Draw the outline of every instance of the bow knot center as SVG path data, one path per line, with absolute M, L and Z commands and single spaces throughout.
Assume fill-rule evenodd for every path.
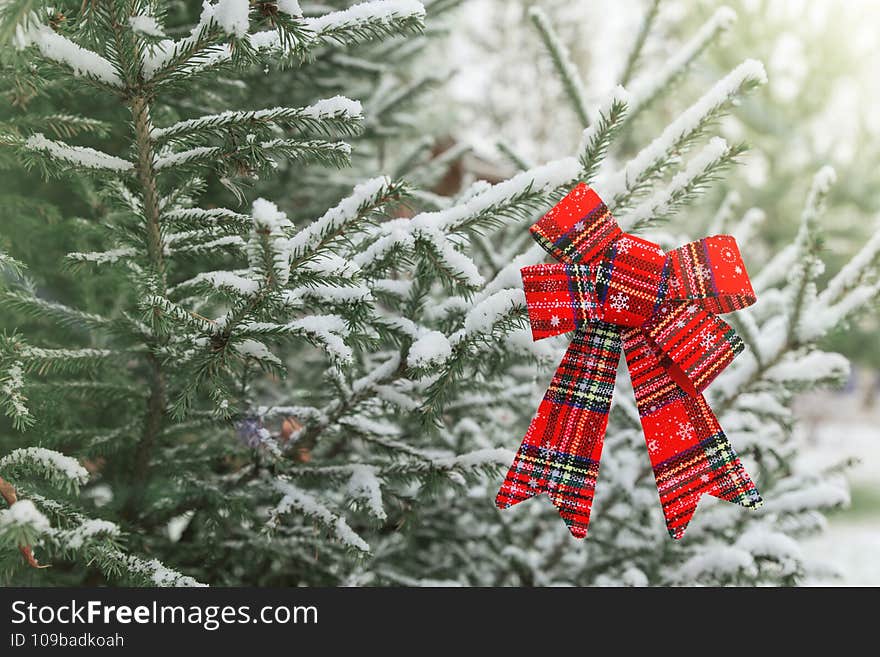
M 595 268 L 595 289 L 599 316 L 604 322 L 627 327 L 639 327 L 653 315 L 664 295 L 662 285 L 666 255 L 659 245 L 632 234 L 623 233 L 608 248 L 603 259 Z

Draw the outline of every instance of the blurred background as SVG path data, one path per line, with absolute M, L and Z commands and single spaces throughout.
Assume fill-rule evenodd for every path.
M 869 0 L 746 0 L 724 3 L 738 14 L 721 39 L 702 55 L 692 75 L 640 117 L 632 133 L 644 144 L 707 86 L 746 57 L 763 61 L 770 81 L 718 127 L 729 141 L 747 141 L 750 150 L 703 203 L 708 217 L 723 203 L 731 203 L 741 213 L 757 207 L 766 217 L 755 225 L 758 238 L 746 247 L 754 262 L 760 262 L 792 239 L 811 178 L 824 165 L 832 165 L 839 176 L 821 221 L 828 278 L 877 230 L 880 199 L 880 75 L 880 3 Z M 453 140 L 473 146 L 463 166 L 491 179 L 486 167 L 497 166 L 499 143 L 530 163 L 546 161 L 570 150 L 579 141 L 581 126 L 565 100 L 565 90 L 527 14 L 530 6 L 539 5 L 550 17 L 583 74 L 587 100 L 593 105 L 626 76 L 626 56 L 647 12 L 657 11 L 651 37 L 645 44 L 642 67 L 660 66 L 723 5 L 719 2 L 631 0 L 572 1 L 470 0 L 460 9 L 450 43 L 440 54 L 454 72 L 445 90 L 449 102 L 437 104 L 438 120 L 447 120 Z M 802 394 L 795 404 L 799 431 L 810 448 L 802 459 L 832 462 L 850 456 L 858 463 L 849 470 L 851 506 L 831 514 L 829 532 L 806 543 L 807 555 L 836 565 L 837 584 L 880 585 L 880 405 L 880 349 L 877 308 L 872 308 L 830 336 L 822 347 L 841 352 L 852 360 L 852 374 L 842 389 Z M 511 174 L 499 169 L 497 178 Z

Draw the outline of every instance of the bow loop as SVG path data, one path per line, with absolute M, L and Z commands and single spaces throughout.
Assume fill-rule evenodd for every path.
M 592 274 L 589 267 L 582 265 L 571 265 L 560 263 L 534 265 L 522 268 L 521 272 L 526 301 L 534 341 L 576 330 L 587 322 L 598 318 Z
M 691 242 L 669 252 L 666 258 L 669 270 L 668 299 L 690 300 L 708 311 L 715 313 L 726 313 L 744 308 L 754 303 L 756 298 L 735 238 L 729 235 L 716 235 Z
M 660 304 L 658 310 L 641 328 L 648 343 L 655 351 L 661 365 L 676 384 L 690 396 L 697 396 L 721 373 L 744 348 L 742 341 L 728 324 L 718 317 L 694 304 L 668 301 Z
M 623 233 L 604 203 L 595 192 L 582 182 L 570 192 L 555 206 L 529 229 L 538 243 L 559 261 L 570 264 L 591 264 L 603 256 L 611 244 Z

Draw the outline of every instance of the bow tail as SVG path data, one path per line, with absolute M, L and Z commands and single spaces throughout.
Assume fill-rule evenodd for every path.
M 603 443 L 621 348 L 620 335 L 617 327 L 602 323 L 593 323 L 585 326 L 576 333 L 556 372 L 500 489 L 496 498 L 496 505 L 503 509 L 542 493 L 547 493 L 574 537 L 583 539 L 587 532 Z
M 687 394 L 671 377 L 667 368 L 673 365 L 654 349 L 641 328 L 623 332 L 623 345 L 641 421 L 669 533 L 675 540 L 682 537 L 702 495 L 707 494 L 747 507 L 755 508 L 762 503 L 761 497 L 728 440 L 714 414 L 702 394 Z

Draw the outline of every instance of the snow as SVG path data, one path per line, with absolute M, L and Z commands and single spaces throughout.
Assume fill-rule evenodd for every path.
M 77 460 L 55 451 L 40 447 L 17 448 L 0 460 L 0 467 L 16 464 L 35 464 L 55 472 L 64 477 L 79 484 L 85 484 L 89 479 L 88 471 L 80 465 Z
M 834 305 L 828 305 L 824 297 L 824 292 L 812 306 L 811 311 L 802 315 L 798 330 L 799 338 L 803 341 L 815 340 L 823 336 L 831 329 L 839 325 L 846 317 L 867 307 L 880 293 L 880 282 L 876 282 L 870 285 L 862 285 L 855 288 Z
M 158 155 L 154 157 L 154 167 L 156 171 L 184 164 L 194 159 L 216 153 L 220 151 L 219 147 L 200 146 L 176 153 L 170 153 L 160 156 Z
M 89 262 L 97 264 L 110 264 L 115 263 L 122 258 L 136 256 L 137 252 L 134 248 L 126 247 L 99 252 L 72 252 L 66 255 L 70 259 L 83 262 Z
M 850 502 L 850 496 L 847 484 L 841 477 L 829 477 L 825 480 L 815 482 L 811 485 L 794 490 L 777 493 L 765 500 L 765 508 L 768 513 L 794 513 L 819 509 L 847 506 Z
M 17 501 L 7 509 L 0 511 L 0 529 L 11 527 L 27 527 L 38 533 L 47 532 L 50 528 L 49 520 L 41 513 L 31 501 L 26 499 Z
M 849 361 L 843 356 L 837 353 L 814 351 L 804 355 L 793 355 L 767 370 L 764 377 L 768 380 L 778 382 L 795 382 L 800 381 L 809 382 L 834 378 L 844 378 L 849 374 L 850 368 Z
M 559 356 L 558 350 L 553 346 L 552 342 L 547 340 L 535 341 L 530 327 L 521 327 L 508 332 L 505 339 L 505 348 L 514 353 L 518 353 L 548 361 L 554 360 L 558 360 Z
M 336 333 L 347 334 L 348 330 L 344 320 L 335 315 L 321 315 L 319 316 L 308 316 L 290 322 L 287 326 L 292 329 L 310 334 L 321 341 L 328 353 L 342 361 L 350 361 L 352 357 L 352 351 Z
M 279 11 L 293 17 L 302 17 L 303 13 L 298 0 L 277 0 L 276 4 Z
M 783 418 L 788 418 L 792 415 L 790 409 L 784 405 L 771 392 L 759 392 L 755 393 L 744 393 L 738 396 L 735 403 L 738 408 L 747 410 L 764 415 L 768 415 Z
M 315 34 L 313 38 L 319 37 L 326 32 L 356 26 L 363 23 L 378 22 L 390 23 L 395 20 L 414 17 L 424 17 L 425 11 L 421 3 L 410 0 L 376 0 L 355 5 L 345 10 L 332 12 L 318 17 L 308 17 L 300 22 Z M 283 46 L 277 30 L 265 30 L 250 35 L 251 46 L 258 50 L 278 50 Z
M 826 572 L 818 572 L 803 584 L 808 585 L 826 586 L 880 586 L 880 560 L 876 559 L 880 551 L 880 531 L 875 523 L 854 520 L 844 521 L 838 520 L 833 523 L 827 532 L 804 542 L 804 552 L 810 561 L 819 565 Z
M 377 279 L 372 282 L 372 286 L 373 290 L 396 296 L 402 298 L 406 297 L 410 292 L 412 285 L 412 281 L 400 279 Z
M 67 547 L 75 550 L 81 548 L 86 541 L 98 535 L 103 535 L 113 537 L 119 536 L 120 530 L 118 526 L 111 522 L 99 519 L 90 519 L 73 529 L 65 533 L 66 543 Z
M 621 581 L 623 585 L 633 587 L 645 587 L 649 585 L 649 580 L 643 571 L 635 567 L 628 567 L 621 575 Z
M 261 233 L 268 232 L 269 248 L 272 252 L 273 264 L 273 272 L 280 286 L 287 285 L 290 275 L 290 254 L 288 245 L 287 230 L 293 227 L 286 214 L 278 209 L 277 205 L 263 198 L 258 198 L 253 202 L 251 213 L 257 235 L 252 236 L 248 244 L 248 257 L 253 268 L 262 260 L 262 237 Z
M 706 47 L 718 34 L 730 28 L 737 18 L 736 12 L 729 7 L 723 6 L 716 10 L 714 14 L 678 52 L 666 59 L 661 66 L 638 78 L 631 86 L 633 111 L 652 99 L 687 67 Z
M 396 247 L 405 246 L 411 246 L 415 243 L 411 233 L 410 221 L 402 218 L 384 222 L 379 229 L 383 234 L 366 248 L 354 254 L 353 261 L 360 267 L 365 267 L 384 257 L 387 253 Z
M 376 385 L 374 389 L 376 396 L 380 399 L 394 405 L 403 410 L 409 412 L 415 411 L 420 407 L 420 403 L 400 390 L 390 385 Z
M 516 308 L 525 306 L 525 297 L 522 289 L 504 289 L 482 301 L 469 311 L 465 318 L 464 325 L 464 332 L 468 337 L 491 331 L 492 327 L 502 318 Z
M 394 353 L 384 362 L 380 365 L 371 369 L 373 370 L 363 377 L 354 381 L 351 387 L 353 393 L 360 393 L 372 389 L 378 382 L 386 379 L 392 375 L 398 367 L 400 363 L 400 357 L 398 353 Z
M 21 351 L 21 355 L 25 358 L 32 359 L 83 359 L 102 358 L 110 356 L 114 354 L 113 350 L 84 348 L 80 349 L 46 349 L 32 346 L 28 346 Z
M 514 452 L 508 449 L 500 448 L 486 448 L 455 456 L 433 459 L 435 466 L 442 468 L 459 468 L 472 469 L 486 466 L 509 465 L 515 456 Z
M 789 574 L 797 572 L 799 563 L 802 559 L 802 552 L 800 546 L 787 535 L 761 527 L 755 527 L 742 534 L 736 542 L 735 547 L 742 549 L 754 556 L 773 560 L 780 564 L 784 573 Z
M 358 265 L 351 260 L 342 257 L 336 254 L 328 252 L 329 253 L 322 253 L 312 257 L 301 265 L 301 268 L 311 272 L 322 274 L 328 276 L 332 276 L 351 277 L 358 273 L 359 269 Z
M 627 163 L 624 168 L 597 185 L 609 208 L 613 210 L 615 205 L 644 174 L 650 167 L 667 159 L 677 143 L 697 128 L 703 119 L 735 97 L 744 84 L 751 82 L 762 84 L 766 82 L 766 71 L 759 61 L 750 59 L 743 62 L 715 84 L 711 89 L 667 126 L 661 134 Z
M 730 231 L 737 243 L 746 248 L 755 228 L 766 221 L 766 214 L 761 208 L 751 208 L 744 214 L 742 220 Z
M 398 436 L 402 433 L 400 427 L 393 423 L 379 421 L 360 415 L 343 418 L 338 422 L 342 425 L 349 426 L 356 429 L 360 432 L 368 435 L 388 437 Z
M 691 158 L 684 170 L 677 173 L 671 180 L 667 187 L 657 191 L 647 200 L 638 205 L 632 212 L 618 220 L 619 225 L 625 232 L 636 226 L 642 226 L 658 216 L 664 216 L 669 212 L 670 206 L 676 196 L 684 190 L 698 177 L 703 174 L 713 165 L 723 158 L 730 150 L 726 140 L 716 136 L 695 156 Z
M 170 290 L 193 286 L 203 283 L 208 283 L 218 289 L 226 289 L 234 291 L 243 296 L 250 296 L 255 294 L 260 290 L 260 285 L 259 281 L 249 279 L 229 271 L 213 271 L 209 272 L 203 272 L 179 284 Z
M 413 0 L 377 0 L 370 2 L 362 2 L 344 10 L 332 12 L 319 17 L 305 19 L 306 26 L 317 34 L 330 30 L 357 23 L 379 21 L 389 22 L 402 17 L 425 17 L 425 9 L 421 2 Z
M 282 365 L 281 360 L 271 352 L 264 343 L 251 339 L 246 339 L 241 342 L 234 344 L 234 349 L 241 355 L 265 362 L 269 362 L 278 366 Z
M 395 247 L 412 247 L 416 237 L 431 244 L 446 267 L 467 285 L 477 287 L 483 284 L 483 278 L 470 258 L 460 252 L 446 234 L 455 231 L 476 215 L 488 212 L 528 190 L 549 190 L 566 185 L 577 178 L 581 167 L 575 158 L 564 158 L 521 173 L 506 181 L 492 186 L 460 203 L 444 210 L 420 213 L 411 219 L 399 219 L 385 222 L 374 232 L 379 237 L 365 249 L 355 254 L 354 259 L 361 268 L 381 258 Z
M 128 161 L 88 147 L 73 146 L 57 141 L 46 138 L 42 133 L 35 133 L 26 140 L 25 145 L 28 149 L 47 153 L 53 157 L 80 166 L 93 169 L 103 169 L 122 172 L 133 169 L 134 164 Z
M 837 175 L 835 169 L 829 165 L 824 165 L 817 173 L 814 177 L 812 184 L 812 190 L 815 195 L 823 196 L 828 193 L 837 180 Z
M 340 230 L 346 223 L 358 217 L 360 210 L 365 206 L 374 201 L 381 192 L 390 185 L 390 180 L 385 175 L 367 181 L 356 186 L 353 190 L 351 195 L 329 210 L 321 217 L 303 229 L 291 238 L 289 242 L 289 248 L 293 257 L 299 257 L 317 248 L 325 236 Z
M 758 292 L 758 303 L 761 303 L 761 291 L 770 289 L 775 284 L 784 279 L 791 269 L 798 257 L 798 251 L 794 244 L 788 244 L 774 256 L 771 259 L 756 275 L 752 277 L 753 288 Z
M 483 284 L 484 280 L 476 265 L 468 256 L 456 249 L 454 244 L 442 233 L 437 230 L 428 230 L 422 229 L 419 233 L 421 237 L 429 241 L 437 253 L 438 259 L 446 269 L 450 271 L 456 278 L 462 280 L 468 287 L 478 287 Z
M 539 244 L 534 243 L 524 252 L 516 256 L 496 274 L 495 278 L 486 285 L 475 298 L 480 300 L 504 288 L 518 287 L 522 285 L 521 271 L 523 267 L 542 263 L 547 254 Z
M 465 314 L 468 309 L 472 307 L 473 302 L 467 300 L 460 296 L 451 296 L 425 309 L 425 317 L 433 320 L 446 318 L 453 315 L 460 314 Z M 473 295 L 480 298 L 483 292 Z
M 326 302 L 339 304 L 358 303 L 368 302 L 373 300 L 371 289 L 363 285 L 343 285 L 339 286 L 329 285 L 315 285 L 305 290 L 304 295 Z
M 445 362 L 452 354 L 452 348 L 449 341 L 445 335 L 438 331 L 428 331 L 416 340 L 410 348 L 407 357 L 407 365 L 412 368 L 423 368 Z
M 255 224 L 271 232 L 277 231 L 281 231 L 292 226 L 285 213 L 279 210 L 276 204 L 263 198 L 257 198 L 252 205 L 251 214 Z
M 12 406 L 14 417 L 23 418 L 30 416 L 29 410 L 26 405 L 22 390 L 24 386 L 23 371 L 21 365 L 17 362 L 14 363 L 8 367 L 5 374 L 0 379 L 0 392 L 5 397 L 4 401 Z
M 304 109 L 302 114 L 314 118 L 321 118 L 333 116 L 342 116 L 355 119 L 362 118 L 362 104 L 358 101 L 340 95 L 320 100 Z
M 279 50 L 281 47 L 281 40 L 277 30 L 265 30 L 254 33 L 249 36 L 250 45 L 257 51 L 262 51 Z
M 129 567 L 133 570 L 147 576 L 155 586 L 162 587 L 197 587 L 208 586 L 198 582 L 191 577 L 182 574 L 167 567 L 156 559 L 146 561 L 129 555 L 125 555 L 125 559 Z
M 37 46 L 44 57 L 68 66 L 73 70 L 75 75 L 88 76 L 114 87 L 122 87 L 123 83 L 112 63 L 98 54 L 83 48 L 72 41 L 57 33 L 48 26 L 43 25 L 29 34 L 30 40 Z
M 880 225 L 878 225 L 868 241 L 853 258 L 852 257 L 829 282 L 821 294 L 819 300 L 821 304 L 826 305 L 839 301 L 843 296 L 844 292 L 855 287 L 875 261 L 880 253 Z
M 752 577 L 758 574 L 753 558 L 749 552 L 741 548 L 718 545 L 706 546 L 703 551 L 687 560 L 678 570 L 678 579 L 685 581 L 697 581 L 706 577 L 716 580 L 732 576 L 743 575 Z
M 303 298 L 310 298 L 332 303 L 344 303 L 364 302 L 372 299 L 372 294 L 370 289 L 362 285 L 345 285 L 313 284 L 289 290 L 286 296 L 286 302 L 296 304 Z
M 345 545 L 365 553 L 370 553 L 370 546 L 349 527 L 344 518 L 336 515 L 309 493 L 292 485 L 288 481 L 278 480 L 274 483 L 276 488 L 283 496 L 273 511 L 273 520 L 278 516 L 290 513 L 293 508 L 303 513 L 306 517 L 315 519 L 319 521 L 334 533 L 335 537 Z
M 136 15 L 129 17 L 129 24 L 135 32 L 154 37 L 164 37 L 165 35 L 162 28 L 154 17 L 149 15 Z
M 425 329 L 408 318 L 401 316 L 395 316 L 381 316 L 381 322 L 387 326 L 413 338 L 418 339 L 424 333 Z
M 383 506 L 381 490 L 381 482 L 377 475 L 377 469 L 371 466 L 361 464 L 351 465 L 351 476 L 347 483 L 346 490 L 349 495 L 364 502 L 371 515 L 380 520 L 385 520 L 387 516 Z
M 419 213 L 408 222 L 415 233 L 429 229 L 435 229 L 451 233 L 473 216 L 508 202 L 514 197 L 529 189 L 536 191 L 547 191 L 567 185 L 578 178 L 581 166 L 576 158 L 570 157 L 559 159 L 520 173 L 505 181 L 496 184 L 461 203 L 440 211 Z
M 217 4 L 213 6 L 212 10 L 211 17 L 226 33 L 241 38 L 247 34 L 249 26 L 249 20 L 250 0 L 218 0 Z

